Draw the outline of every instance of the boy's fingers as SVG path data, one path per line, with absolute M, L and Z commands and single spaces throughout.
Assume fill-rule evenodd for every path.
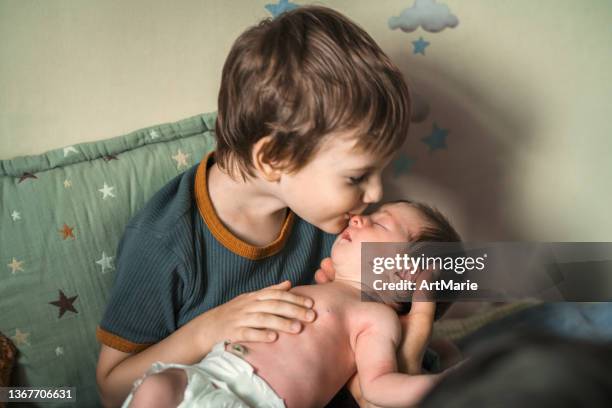
M 267 288 L 261 289 L 264 290 L 270 289 L 283 290 L 289 290 L 287 289 L 291 288 L 291 282 L 288 280 L 286 280 L 282 282 L 274 285 L 268 286 Z
M 287 291 L 279 290 L 264 290 L 257 294 L 256 299 L 260 301 L 271 300 L 279 300 L 290 303 L 307 308 L 311 308 L 313 305 L 313 300 L 309 298 L 297 295 Z
M 249 312 L 254 313 L 264 313 L 279 316 L 283 318 L 296 319 L 311 323 L 316 317 L 315 312 L 311 309 L 298 305 L 284 301 L 273 299 L 256 302 L 253 306 L 249 308 Z
M 298 320 L 293 320 L 267 313 L 261 312 L 249 314 L 243 324 L 249 327 L 257 329 L 265 329 L 279 332 L 280 331 L 288 333 L 298 333 L 302 330 L 302 325 Z
M 277 340 L 278 334 L 272 330 L 258 329 L 247 327 L 245 327 L 240 330 L 240 340 L 231 340 L 234 342 L 271 342 Z

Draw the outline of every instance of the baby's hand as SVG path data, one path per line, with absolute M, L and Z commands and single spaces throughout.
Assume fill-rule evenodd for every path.
M 315 273 L 315 281 L 320 284 L 329 282 L 334 281 L 335 277 L 335 271 L 330 257 L 322 259 L 319 269 Z
M 297 295 L 288 291 L 291 287 L 291 282 L 286 281 L 279 284 L 270 286 L 261 290 L 243 294 L 222 305 L 218 306 L 202 316 L 206 316 L 208 332 L 213 332 L 217 341 L 228 340 L 234 342 L 271 342 L 276 340 L 279 331 L 290 333 L 299 333 L 302 328 L 302 322 L 313 322 L 316 316 L 312 309 L 313 303 L 312 299 Z

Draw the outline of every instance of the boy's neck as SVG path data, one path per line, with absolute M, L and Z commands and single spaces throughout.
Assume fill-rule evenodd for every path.
M 277 238 L 287 214 L 287 206 L 273 194 L 267 186 L 265 181 L 255 178 L 250 178 L 245 181 L 234 179 L 224 172 L 215 163 L 208 169 L 207 180 L 207 187 L 209 196 L 217 216 L 224 225 L 237 237 L 251 245 L 266 246 Z

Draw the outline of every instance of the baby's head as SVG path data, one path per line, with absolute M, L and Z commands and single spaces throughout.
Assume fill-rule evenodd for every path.
M 361 242 L 460 242 L 461 238 L 445 216 L 436 209 L 426 204 L 404 200 L 399 200 L 384 204 L 376 211 L 369 215 L 357 215 L 352 217 L 347 228 L 338 236 L 332 248 L 331 257 L 337 278 L 355 281 L 361 281 Z M 435 315 L 440 316 L 450 304 L 441 302 Z M 399 306 L 400 314 L 409 311 L 410 303 L 405 303 Z
M 326 195 L 327 205 L 313 199 L 313 194 L 298 197 L 287 189 L 280 198 L 302 218 L 328 232 L 337 233 L 345 226 L 347 213 L 361 213 L 370 203 L 381 199 L 380 183 L 369 178 L 373 175 L 377 178 L 392 154 L 405 141 L 410 121 L 410 98 L 408 88 L 401 72 L 368 34 L 359 26 L 333 9 L 309 4 L 284 13 L 273 19 L 269 18 L 248 29 L 235 41 L 224 64 L 220 88 L 215 133 L 217 144 L 215 159 L 220 169 L 236 179 L 278 181 L 278 173 L 295 175 L 327 153 L 319 167 L 322 172 L 312 172 L 307 176 L 321 195 Z M 342 191 L 351 182 L 361 190 L 352 197 L 342 196 Z M 319 214 L 310 214 L 308 209 L 315 209 Z

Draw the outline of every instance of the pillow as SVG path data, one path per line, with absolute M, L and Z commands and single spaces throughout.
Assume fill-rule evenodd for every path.
M 164 184 L 201 160 L 214 146 L 213 128 L 216 117 L 215 112 L 196 116 L 173 123 L 154 126 L 107 140 L 70 146 L 39 155 L 0 161 L 0 311 L 0 330 L 10 337 L 19 351 L 16 369 L 17 386 L 57 386 L 76 387 L 76 397 L 79 406 L 100 406 L 95 379 L 95 371 L 99 349 L 94 333 L 105 307 L 114 276 L 115 252 L 127 221 Z

